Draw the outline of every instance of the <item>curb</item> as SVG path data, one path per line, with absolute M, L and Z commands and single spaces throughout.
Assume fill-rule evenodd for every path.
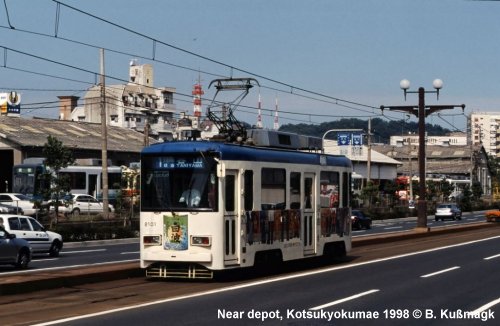
M 118 263 L 93 267 L 76 268 L 46 271 L 22 274 L 9 275 L 4 277 L 0 276 L 0 295 L 19 294 L 51 289 L 76 286 L 88 283 L 94 283 L 144 276 L 144 272 L 140 267 L 138 262 L 130 263 Z
M 23 273 L 4 276 L 0 275 L 0 295 L 19 294 L 51 289 L 76 286 L 88 283 L 95 283 L 130 278 L 141 277 L 145 277 L 145 272 L 140 267 L 138 262 L 128 262 L 88 267 L 84 267 L 27 273 Z M 454 226 L 434 228 L 429 228 L 422 230 L 413 230 L 368 237 L 353 239 L 352 244 L 353 248 L 375 244 L 430 237 L 445 234 L 463 232 L 469 230 L 493 227 L 500 227 L 500 223 L 481 222 L 476 224 L 469 224 L 465 226 Z M 97 245 L 93 241 L 83 245 Z
M 369 236 L 365 238 L 359 238 L 353 239 L 352 244 L 353 247 L 359 247 L 374 244 L 412 239 L 424 238 L 444 234 L 456 233 L 471 230 L 500 226 L 500 222 L 499 224 L 484 222 L 478 222 L 478 223 L 456 226 L 452 226 L 429 228 L 422 230 L 416 228 L 412 230 L 373 236 Z

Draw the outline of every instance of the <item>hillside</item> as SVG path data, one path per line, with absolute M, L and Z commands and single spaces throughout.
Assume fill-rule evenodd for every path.
M 285 124 L 280 127 L 280 131 L 292 132 L 300 134 L 322 137 L 327 130 L 334 129 L 362 129 L 367 133 L 368 125 L 368 121 L 354 118 L 336 120 L 335 121 L 325 122 L 318 125 L 314 124 Z M 389 143 L 390 136 L 399 135 L 408 135 L 409 132 L 417 134 L 418 132 L 418 122 L 404 122 L 403 120 L 393 121 L 387 121 L 380 118 L 375 118 L 371 120 L 372 136 L 373 134 L 372 141 L 379 143 Z M 429 136 L 441 136 L 445 135 L 451 131 L 438 125 L 430 124 L 426 124 L 426 130 Z

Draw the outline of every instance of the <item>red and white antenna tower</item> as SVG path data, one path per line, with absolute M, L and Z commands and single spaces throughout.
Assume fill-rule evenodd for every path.
M 193 104 L 194 116 L 197 117 L 201 117 L 202 110 L 201 108 L 202 104 L 202 100 L 201 96 L 205 93 L 202 89 L 201 83 L 200 79 L 197 84 L 193 85 L 193 89 L 192 93 L 193 97 Z
M 261 96 L 259 92 L 258 105 L 258 111 L 257 122 L 256 127 L 259 128 L 263 128 L 262 120 L 261 109 Z
M 278 113 L 278 100 L 276 97 L 275 104 L 275 113 L 273 129 L 276 130 L 280 129 L 279 128 Z

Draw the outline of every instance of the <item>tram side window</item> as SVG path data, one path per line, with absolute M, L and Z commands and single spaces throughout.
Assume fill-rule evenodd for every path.
M 306 177 L 304 181 L 304 188 L 305 204 L 305 208 L 307 209 L 311 209 L 313 205 L 314 201 L 313 183 L 313 179 L 309 177 Z
M 349 205 L 349 195 L 351 192 L 351 188 L 350 190 L 351 184 L 351 174 L 346 172 L 343 173 L 342 200 L 342 206 L 344 207 L 348 207 Z
M 297 172 L 291 172 L 290 175 L 290 208 L 293 209 L 300 209 L 301 191 L 300 183 L 301 181 L 301 173 Z
M 322 171 L 320 174 L 320 202 L 322 208 L 326 208 L 339 207 L 339 173 L 337 172 Z
M 263 210 L 284 209 L 286 205 L 285 193 L 286 193 L 286 169 L 267 168 L 263 168 L 261 172 L 261 204 Z
M 254 193 L 253 184 L 253 171 L 251 170 L 245 170 L 244 175 L 244 207 L 245 211 L 249 211 L 253 210 L 253 191 Z
M 235 190 L 235 179 L 234 175 L 227 175 L 225 179 L 225 188 L 226 186 L 225 193 L 225 197 L 226 195 L 225 202 L 225 210 L 228 212 L 233 212 L 235 209 L 235 194 L 234 196 Z

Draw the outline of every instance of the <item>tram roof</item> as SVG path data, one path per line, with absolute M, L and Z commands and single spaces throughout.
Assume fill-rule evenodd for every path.
M 224 160 L 237 160 L 250 161 L 273 162 L 320 165 L 320 157 L 325 157 L 327 165 L 331 165 L 343 167 L 352 167 L 351 161 L 346 157 L 342 155 L 333 155 L 316 153 L 301 151 L 242 145 L 219 142 L 203 141 L 175 141 L 171 142 L 158 143 L 143 149 L 141 155 L 164 154 L 174 153 L 179 154 L 191 154 L 197 152 L 216 152 L 220 153 L 220 158 Z

